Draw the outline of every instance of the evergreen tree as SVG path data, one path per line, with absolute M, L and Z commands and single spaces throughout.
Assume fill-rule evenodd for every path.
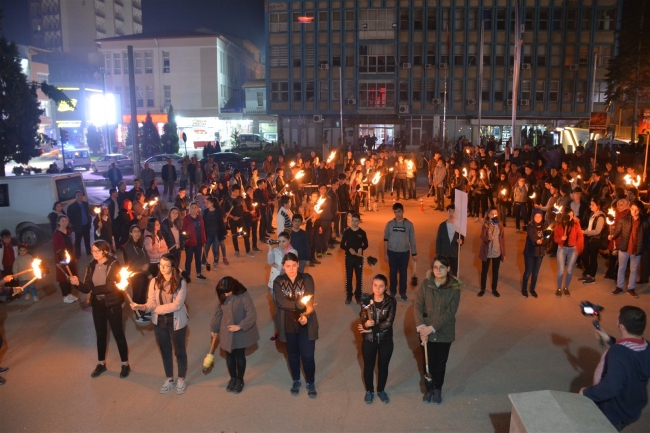
M 174 154 L 179 152 L 179 137 L 177 131 L 177 125 L 175 121 L 175 115 L 173 110 L 173 106 L 170 105 L 168 116 L 168 121 L 163 128 L 164 132 L 161 138 L 163 152 L 169 154 Z
M 148 112 L 142 127 L 142 134 L 140 138 L 141 153 L 140 157 L 144 159 L 148 158 L 161 152 L 161 139 L 156 126 L 153 122 L 150 112 Z
M 102 153 L 104 142 L 103 143 L 104 136 L 102 133 L 101 129 L 94 125 L 88 125 L 88 131 L 86 135 L 86 141 L 91 152 L 95 154 Z

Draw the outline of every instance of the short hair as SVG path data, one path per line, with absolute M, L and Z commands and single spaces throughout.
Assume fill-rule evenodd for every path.
M 216 205 L 217 201 L 214 197 L 212 197 L 210 196 L 206 198 L 206 201 L 212 204 L 212 205 Z
M 8 236 L 11 237 L 11 233 L 10 230 L 6 229 L 4 229 L 0 231 L 0 237 L 4 237 Z
M 623 325 L 628 333 L 638 336 L 642 335 L 646 327 L 647 321 L 646 313 L 640 308 L 635 306 L 625 306 L 620 309 L 618 320 L 621 325 Z
M 230 189 L 232 191 L 230 192 L 239 191 L 241 188 L 239 184 L 234 184 L 236 185 L 232 185 Z
M 598 176 L 596 177 L 600 177 L 602 176 L 602 172 L 599 170 L 595 170 L 593 173 L 593 175 Z
M 455 210 L 455 205 L 456 204 L 452 203 L 448 205 L 447 204 L 446 209 L 447 211 L 451 210 Z
M 286 204 L 290 202 L 290 197 L 285 195 L 284 195 L 280 197 L 279 201 L 279 205 L 282 207 L 286 205 Z
M 288 261 L 293 261 L 297 263 L 299 263 L 299 261 L 298 257 L 295 253 L 289 252 L 285 254 L 282 260 L 282 265 L 283 265 Z
M 109 243 L 107 241 L 103 240 L 98 240 L 94 242 L 93 242 L 92 246 L 94 246 L 101 251 L 104 255 L 108 255 L 110 253 L 111 247 Z
M 152 179 L 151 181 L 150 179 L 149 186 L 150 187 L 152 187 L 156 181 L 154 180 L 156 179 Z
M 393 212 L 394 211 L 398 210 L 402 210 L 403 212 L 404 208 L 403 205 L 400 203 L 394 203 L 392 207 Z
M 135 181 L 140 182 L 140 179 L 139 178 L 135 178 L 134 177 L 133 182 L 137 182 Z
M 355 218 L 360 220 L 361 218 L 360 219 L 360 214 L 358 213 L 352 213 L 351 216 L 351 218 Z
M 82 196 L 85 196 L 84 192 L 81 190 L 76 190 L 75 193 L 75 197 L 78 194 L 82 194 Z
M 301 214 L 297 213 L 292 216 L 292 221 L 295 220 L 300 220 L 302 223 L 303 219 L 303 216 Z
M 328 186 L 324 183 L 320 183 L 318 186 L 318 190 L 319 189 L 322 187 L 328 188 L 326 187 Z
M 198 203 L 195 201 L 193 201 L 189 204 L 190 208 L 193 204 L 194 205 L 198 206 Z
M 115 188 L 110 188 L 109 191 L 109 195 L 110 195 L 117 192 L 117 189 Z
M 266 181 L 262 179 L 258 179 L 256 183 L 256 184 L 258 187 Z
M 281 167 L 277 167 L 279 168 L 276 168 L 275 172 L 278 173 L 280 173 L 278 172 L 285 170 Z
M 372 281 L 377 280 L 379 280 L 383 282 L 387 289 L 388 287 L 388 281 L 387 277 L 383 274 L 375 274 L 377 275 L 373 276 Z
M 332 186 L 339 183 L 340 182 L 339 179 L 335 178 L 331 180 L 331 184 Z
M 186 191 L 186 188 L 182 187 L 181 186 L 178 190 L 178 192 L 185 191 Z
M 346 179 L 346 175 L 344 173 L 340 173 L 338 176 L 339 181 L 345 180 Z

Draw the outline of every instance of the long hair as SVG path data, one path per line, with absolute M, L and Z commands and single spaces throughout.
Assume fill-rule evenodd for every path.
M 160 258 L 160 262 L 165 261 L 170 263 L 172 271 L 172 277 L 170 280 L 170 293 L 173 295 L 180 288 L 181 284 L 181 275 L 177 265 L 175 255 L 167 253 Z M 155 279 L 155 288 L 161 291 L 163 290 L 164 284 L 166 281 L 162 273 L 160 271 Z
M 154 217 L 150 217 L 147 222 L 147 225 L 146 230 L 150 232 L 151 233 L 153 238 L 158 240 L 162 237 L 159 229 L 157 233 L 155 230 L 155 223 L 158 222 L 158 219 Z
M 179 208 L 175 206 L 174 206 L 169 209 L 167 216 L 167 220 L 176 228 L 180 231 L 182 231 L 182 214 Z M 171 213 L 174 209 L 178 211 L 178 217 L 172 223 L 171 214 Z
M 132 225 L 129 230 L 129 238 L 128 243 L 130 243 L 140 248 L 143 248 L 144 233 L 142 231 L 137 225 Z M 138 229 L 141 233 L 140 237 L 137 242 L 133 239 L 133 235 L 132 234 L 134 229 Z
M 230 276 L 225 276 L 218 282 L 215 289 L 219 300 L 221 305 L 223 305 L 227 297 L 226 294 L 230 293 L 233 295 L 239 295 L 245 293 L 247 290 L 245 286 L 241 282 L 234 278 Z

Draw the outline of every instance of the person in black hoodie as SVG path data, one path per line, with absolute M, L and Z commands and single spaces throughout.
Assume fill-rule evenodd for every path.
M 137 303 L 146 303 L 147 292 L 149 282 L 148 278 L 149 274 L 150 258 L 143 244 L 144 237 L 140 228 L 136 225 L 130 227 L 129 239 L 124 248 L 124 258 L 125 266 L 128 266 L 130 271 L 134 273 L 130 278 L 130 282 L 133 292 L 133 300 Z M 136 323 L 148 323 L 149 319 L 146 315 L 140 316 L 136 315 Z
M 224 241 L 227 235 L 227 230 L 224 221 L 224 216 L 214 197 L 207 197 L 206 202 L 207 208 L 202 212 L 203 220 L 205 225 L 206 239 L 205 252 L 203 256 L 203 264 L 206 264 L 210 250 L 212 247 L 213 259 L 213 270 L 217 269 L 220 256 L 219 248 L 222 248 L 224 259 L 226 258 L 225 247 Z
M 107 323 L 109 324 L 118 348 L 122 364 L 120 378 L 126 378 L 130 372 L 130 368 L 128 360 L 128 350 L 122 318 L 122 304 L 124 300 L 124 294 L 116 285 L 121 267 L 117 260 L 110 255 L 110 246 L 106 241 L 98 240 L 93 243 L 91 249 L 93 259 L 87 267 L 83 282 L 76 276 L 70 277 L 70 283 L 75 286 L 83 293 L 90 293 L 93 317 L 97 340 L 98 363 L 95 369 L 91 374 L 91 378 L 97 377 L 107 370 L 105 360 L 107 345 Z
M 346 296 L 345 304 L 350 304 L 352 297 L 352 277 L 353 271 L 356 275 L 356 288 L 354 293 L 357 303 L 361 304 L 362 279 L 364 259 L 363 251 L 368 248 L 368 240 L 365 231 L 359 227 L 360 219 L 360 215 L 356 213 L 351 215 L 351 226 L 344 231 L 340 244 L 340 248 L 345 251 Z
M 530 295 L 537 299 L 538 296 L 535 290 L 539 271 L 544 257 L 547 245 L 550 241 L 551 233 L 550 228 L 544 228 L 544 211 L 536 208 L 533 212 L 533 216 L 531 221 L 526 228 L 527 234 L 524 252 L 525 270 L 524 270 L 521 293 L 523 297 L 528 298 L 528 281 L 532 274 L 530 288 Z
M 650 375 L 650 348 L 647 341 L 642 337 L 647 323 L 646 313 L 640 308 L 633 306 L 623 306 L 620 311 L 617 323 L 622 338 L 617 339 L 607 334 L 604 329 L 596 331 L 597 337 L 603 341 L 607 341 L 610 346 L 602 356 L 594 375 L 594 386 L 580 389 L 579 393 L 595 402 L 606 417 L 618 431 L 633 423 L 639 419 L 642 411 L 648 402 L 647 386 Z
M 357 328 L 363 337 L 361 349 L 364 363 L 364 380 L 366 388 L 366 392 L 364 400 L 366 404 L 372 403 L 374 396 L 374 387 L 373 380 L 375 365 L 378 364 L 378 372 L 377 395 L 383 403 L 389 403 L 389 398 L 385 390 L 387 380 L 389 363 L 394 349 L 393 338 L 393 325 L 396 309 L 396 299 L 386 293 L 388 282 L 386 277 L 380 273 L 373 277 L 372 284 L 373 293 L 361 295 L 363 300 L 360 314 L 361 322 Z

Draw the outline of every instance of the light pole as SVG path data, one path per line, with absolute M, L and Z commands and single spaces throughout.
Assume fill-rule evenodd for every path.
M 104 133 L 104 129 L 105 127 L 106 140 L 107 152 L 105 153 L 110 154 L 111 152 L 111 143 L 108 123 L 106 114 L 104 114 L 104 124 L 102 128 L 102 133 Z M 103 88 L 103 92 L 104 108 L 105 110 L 107 106 L 106 101 L 106 81 L 105 77 L 106 73 L 105 67 L 100 67 L 99 70 L 102 76 Z

